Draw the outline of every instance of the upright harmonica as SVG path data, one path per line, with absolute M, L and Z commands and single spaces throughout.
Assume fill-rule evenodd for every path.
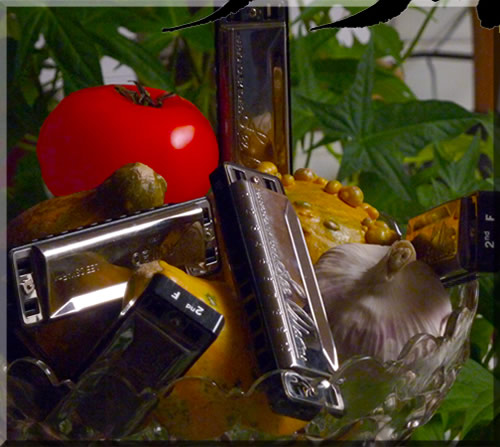
M 441 278 L 444 284 L 449 286 L 473 279 L 481 272 L 496 272 L 499 268 L 498 250 L 495 252 L 496 236 L 496 220 L 495 209 L 499 199 L 498 191 L 478 191 L 468 196 L 445 203 L 409 220 L 406 238 L 412 242 L 415 247 L 418 258 L 431 266 Z
M 280 172 L 287 173 L 291 171 L 290 146 L 291 142 L 290 119 L 290 91 L 288 49 L 288 8 L 282 4 L 281 6 L 247 7 L 216 22 L 216 64 L 218 104 L 219 142 L 222 160 L 235 162 L 254 169 L 262 161 L 270 161 L 277 165 Z
M 127 282 L 134 268 L 146 262 L 162 259 L 176 266 L 185 268 L 190 274 L 199 275 L 213 272 L 218 268 L 219 260 L 212 211 L 209 202 L 205 197 L 188 202 L 165 206 L 108 221 L 37 241 L 11 250 L 9 254 L 13 284 L 12 288 L 16 299 L 22 324 L 28 327 L 50 321 L 123 298 Z
M 323 303 L 298 217 L 284 193 L 282 185 L 276 177 L 226 162 L 210 175 L 225 243 L 235 278 L 247 312 L 260 370 L 264 373 L 278 370 L 279 374 L 271 374 L 268 380 L 267 392 L 274 411 L 297 418 L 310 420 L 323 408 L 336 415 L 340 415 L 343 410 L 343 401 L 339 390 L 329 379 L 338 366 L 336 351 Z

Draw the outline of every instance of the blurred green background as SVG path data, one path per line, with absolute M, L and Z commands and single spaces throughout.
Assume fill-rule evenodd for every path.
M 431 207 L 477 190 L 493 188 L 493 115 L 476 114 L 452 102 L 417 99 L 407 84 L 401 69 L 433 15 L 433 10 L 421 10 L 421 23 L 412 43 L 405 48 L 396 28 L 386 24 L 370 27 L 369 40 L 363 44 L 356 37 L 348 48 L 337 39 L 338 30 L 306 31 L 313 26 L 330 22 L 329 7 L 303 7 L 295 15 L 290 41 L 293 152 L 303 151 L 306 166 L 313 162 L 317 148 L 324 147 L 339 164 L 338 179 L 347 184 L 359 184 L 365 193 L 366 201 L 395 218 L 404 229 L 409 218 Z M 207 25 L 172 33 L 160 33 L 162 28 L 192 21 L 208 14 L 210 9 L 185 7 L 97 8 L 64 7 L 54 8 L 8 8 L 8 219 L 12 218 L 25 209 L 46 198 L 35 151 L 38 132 L 43 121 L 63 96 L 75 90 L 105 83 L 100 60 L 106 55 L 133 69 L 141 84 L 176 92 L 195 103 L 216 128 L 216 108 L 214 70 L 214 26 Z M 471 333 L 471 356 L 440 409 L 428 424 L 416 430 L 413 440 L 492 440 L 495 422 L 498 418 L 498 405 L 494 405 L 494 390 L 498 377 L 493 339 L 496 332 L 494 313 L 497 305 L 493 294 L 493 276 L 485 276 L 482 280 L 479 310 Z

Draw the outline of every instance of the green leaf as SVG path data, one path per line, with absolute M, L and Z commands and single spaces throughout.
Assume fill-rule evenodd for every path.
M 440 416 L 437 414 L 432 417 L 426 424 L 416 429 L 412 435 L 411 440 L 412 442 L 419 441 L 436 441 L 445 439 L 445 430 Z
M 467 134 L 461 134 L 458 137 L 440 142 L 440 155 L 448 162 L 453 162 L 458 161 L 469 148 L 473 142 L 475 135 Z M 413 163 L 420 167 L 423 163 L 432 162 L 434 159 L 434 143 L 431 143 L 423 149 L 414 157 L 406 157 L 404 161 L 407 163 Z M 486 140 L 480 139 L 480 152 L 491 158 L 493 151 L 493 143 L 491 137 Z
M 46 20 L 47 13 L 45 8 L 15 8 L 16 15 L 18 16 L 21 27 L 22 39 L 19 40 L 19 44 L 17 48 L 14 72 L 14 78 L 19 77 L 26 68 L 27 63 L 29 63 L 32 56 L 36 50 L 34 46 L 38 39 Z
M 471 346 L 471 358 L 481 364 L 483 359 L 489 351 L 492 342 L 492 338 L 494 327 L 485 317 L 477 316 L 474 321 L 471 330 L 470 340 Z M 486 367 L 488 365 L 482 365 Z
M 415 200 L 416 196 L 409 177 L 405 170 L 403 165 L 395 153 L 390 151 L 390 148 L 382 147 L 376 147 L 375 144 L 366 143 L 362 150 L 365 151 L 370 159 L 370 170 L 378 169 L 376 170 L 384 176 L 384 181 L 391 186 L 395 193 L 403 200 Z
M 152 55 L 159 55 L 163 51 L 169 48 L 169 47 L 176 38 L 172 33 L 146 33 L 141 36 L 140 46 L 147 52 Z
M 373 41 L 370 41 L 364 54 L 359 62 L 353 84 L 343 104 L 346 110 L 352 118 L 352 130 L 359 136 L 363 136 L 370 133 L 372 125 L 373 112 L 371 107 L 372 103 L 371 97 L 373 88 L 373 76 L 375 67 L 374 62 L 374 54 Z
M 174 86 L 173 78 L 172 74 L 167 72 L 160 62 L 156 57 L 145 50 L 136 42 L 120 34 L 117 29 L 113 29 L 98 26 L 86 31 L 91 35 L 95 42 L 101 46 L 104 53 L 131 67 L 135 71 L 142 82 L 150 87 L 154 87 L 166 90 L 173 90 Z
M 322 93 L 323 90 L 318 88 L 318 82 L 312 62 L 311 55 L 311 50 L 312 42 L 311 38 L 306 37 L 306 38 L 295 39 L 292 48 L 291 62 L 293 65 L 293 69 L 299 81 L 294 87 L 294 88 L 300 91 L 302 95 L 312 99 L 318 99 L 318 95 Z
M 498 320 L 494 317 L 500 315 L 500 300 L 498 300 L 495 291 L 494 274 L 486 274 L 481 276 L 479 280 L 480 290 L 479 294 L 480 298 L 478 305 L 478 313 L 480 314 L 492 324 L 496 324 Z
M 14 187 L 7 190 L 7 208 L 8 220 L 10 220 L 26 209 L 47 198 L 44 192 L 42 179 L 39 165 L 36 153 L 30 152 L 24 155 L 19 161 L 17 167 L 14 179 Z
M 215 52 L 215 28 L 213 24 L 204 24 L 206 25 L 183 29 L 180 35 L 190 47 L 192 52 L 193 50 L 205 53 L 210 54 Z M 210 8 L 200 8 L 188 21 L 195 21 L 204 17 L 214 11 Z
M 318 125 L 314 115 L 308 107 L 304 105 L 300 98 L 294 90 L 291 91 L 293 107 L 292 110 L 292 146 L 295 150 L 299 141 L 301 141 L 306 134 L 314 130 Z
M 418 172 L 412 179 L 412 183 L 416 187 L 417 193 L 420 203 L 427 208 L 431 208 L 447 201 L 455 199 L 481 189 L 491 189 L 488 182 L 477 176 L 478 163 L 480 151 L 479 140 L 478 134 L 472 141 L 469 147 L 457 161 L 449 161 L 445 159 L 444 150 L 441 144 L 436 144 L 434 152 L 434 161 L 431 166 Z
M 313 66 L 316 77 L 316 86 L 320 85 L 322 91 L 330 91 L 337 95 L 343 95 L 346 93 L 353 83 L 359 60 L 352 58 L 348 59 L 340 58 L 330 58 L 313 60 L 312 68 Z M 311 99 L 316 99 L 323 102 L 330 102 L 323 97 L 325 96 L 319 96 Z M 301 79 L 304 77 L 301 74 Z
M 459 161 L 453 163 L 449 163 L 443 158 L 442 151 L 440 144 L 436 144 L 436 159 L 440 165 L 440 169 L 438 173 L 441 178 L 448 186 L 453 194 L 458 196 L 467 194 L 474 188 L 476 183 L 475 179 L 475 175 L 478 165 L 480 150 L 480 138 L 477 133 L 468 149 Z
M 380 96 L 383 102 L 390 103 L 397 102 L 402 103 L 407 101 L 416 100 L 415 96 L 408 86 L 400 79 L 392 73 L 386 73 L 382 70 L 376 70 L 373 91 L 373 95 Z
M 458 105 L 450 102 L 444 101 L 428 100 L 430 101 L 411 101 L 399 104 L 389 104 L 378 107 L 375 116 L 373 132 L 370 136 L 372 141 L 385 146 L 388 142 L 396 150 L 408 156 L 415 156 L 420 149 L 433 142 L 454 138 L 478 123 L 479 116 L 466 110 Z
M 464 437 L 473 426 L 479 422 L 492 420 L 498 412 L 500 407 L 494 404 L 494 388 L 499 385 L 489 371 L 473 360 L 469 359 L 459 373 L 455 383 L 443 402 L 439 410 L 442 417 L 444 425 L 447 426 L 449 418 L 454 414 L 461 413 L 464 415 L 463 424 L 461 431 L 461 437 Z
M 304 103 L 308 105 L 321 124 L 330 132 L 342 136 L 342 138 L 351 139 L 356 135 L 363 135 L 370 130 L 372 118 L 371 97 L 373 82 L 374 61 L 373 60 L 373 45 L 369 45 L 364 57 L 359 61 L 358 66 L 354 80 L 349 90 L 342 100 L 336 104 L 330 104 L 312 100 L 301 95 Z
M 161 33 L 161 30 L 164 25 L 164 21 L 158 13 L 157 8 L 145 7 L 101 7 L 97 8 L 70 8 L 80 14 L 79 10 L 86 12 L 86 16 L 81 20 L 82 26 L 87 29 L 96 26 L 105 27 L 109 29 L 114 29 L 122 27 L 134 33 Z M 186 8 L 174 8 L 184 10 Z M 163 8 L 166 9 L 175 9 L 173 8 Z
M 314 70 L 317 78 L 316 85 L 320 87 L 323 92 L 331 92 L 337 95 L 343 95 L 349 88 L 352 84 L 355 76 L 358 60 L 353 58 L 347 59 L 339 58 L 341 59 L 326 58 L 328 59 L 318 59 L 313 61 Z M 403 102 L 416 99 L 413 93 L 404 82 L 392 73 L 390 69 L 375 66 L 374 81 L 372 95 L 380 96 L 384 102 Z M 325 102 L 331 102 L 323 95 L 313 98 Z
M 174 7 L 169 8 L 155 8 L 155 11 L 158 15 L 163 24 L 162 27 L 171 27 L 187 23 L 192 21 L 192 16 L 190 13 L 188 8 Z M 173 33 L 177 34 L 180 32 L 177 31 Z
M 491 421 L 499 413 L 498 404 L 496 410 L 494 407 L 494 399 L 493 384 L 490 389 L 484 391 L 478 394 L 472 406 L 467 411 L 461 435 L 465 437 L 470 430 L 476 425 L 479 425 L 483 422 Z
M 397 30 L 393 27 L 384 24 L 380 24 L 376 26 L 370 27 L 377 57 L 388 56 L 392 56 L 397 63 L 399 63 L 401 59 L 401 53 L 403 49 L 403 43 L 399 36 Z
M 48 109 L 50 105 L 54 101 L 52 96 L 53 92 L 37 96 L 33 104 L 28 104 L 24 96 L 19 94 L 15 89 L 8 89 L 8 102 L 9 106 L 7 112 L 8 131 L 7 136 L 8 149 L 11 150 L 21 138 L 27 134 L 38 135 L 41 126 L 48 113 Z
M 321 7 L 321 1 L 314 0 L 305 7 L 301 8 L 301 12 L 296 18 L 293 23 L 297 23 L 300 21 L 307 25 L 312 20 L 319 15 L 323 15 L 327 14 L 331 7 Z M 332 29 L 332 33 L 336 31 L 335 29 Z
M 47 21 L 48 25 L 46 35 L 47 45 L 50 50 L 51 56 L 57 63 L 63 74 L 64 80 L 64 87 L 66 94 L 79 89 L 103 84 L 99 56 L 94 43 L 87 33 L 77 21 L 73 20 L 69 14 L 64 11 L 66 8 L 48 8 Z
M 417 189 L 417 194 L 418 200 L 426 209 L 430 209 L 447 201 L 450 200 L 449 188 L 442 182 L 432 178 L 429 184 L 420 185 Z

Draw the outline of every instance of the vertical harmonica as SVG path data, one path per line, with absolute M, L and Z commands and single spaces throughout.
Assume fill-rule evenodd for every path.
M 41 240 L 13 249 L 9 253 L 14 292 L 23 326 L 31 326 L 50 321 L 123 298 L 127 282 L 134 268 L 146 262 L 162 259 L 176 266 L 185 268 L 190 274 L 199 275 L 212 272 L 218 268 L 218 251 L 211 208 L 206 197 L 187 202 L 165 206 L 97 224 Z
M 441 278 L 445 285 L 453 285 L 473 279 L 480 272 L 497 272 L 500 265 L 497 252 L 495 248 L 496 240 L 496 218 L 495 211 L 499 198 L 498 192 L 492 191 L 478 191 L 468 196 L 447 202 L 409 220 L 406 238 L 412 242 L 415 247 L 418 258 L 431 266 Z
M 284 193 L 282 185 L 276 177 L 226 162 L 210 175 L 225 243 L 228 248 L 231 265 L 249 320 L 249 325 L 253 335 L 258 364 L 262 373 L 279 370 L 279 374 L 269 376 L 267 392 L 273 409 L 277 412 L 305 420 L 311 419 L 323 408 L 339 416 L 343 410 L 343 402 L 339 389 L 328 380 L 337 368 L 336 350 L 327 319 L 321 296 L 298 217 Z
M 283 6 L 249 7 L 218 21 L 216 25 L 216 55 L 218 106 L 219 140 L 222 160 L 235 162 L 255 169 L 261 161 L 270 161 L 277 165 L 280 172 L 287 173 L 291 171 L 290 148 L 290 110 L 287 7 Z

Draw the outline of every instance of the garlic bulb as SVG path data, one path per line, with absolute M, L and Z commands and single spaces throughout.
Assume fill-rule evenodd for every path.
M 452 310 L 449 296 L 438 277 L 427 264 L 416 260 L 416 255 L 413 245 L 408 240 L 395 241 L 392 246 L 350 243 L 334 247 L 323 254 L 315 265 L 315 269 L 340 361 L 345 360 L 356 354 L 373 356 L 383 361 L 395 360 L 408 340 L 417 333 L 426 333 L 435 336 L 442 336 L 447 318 Z

